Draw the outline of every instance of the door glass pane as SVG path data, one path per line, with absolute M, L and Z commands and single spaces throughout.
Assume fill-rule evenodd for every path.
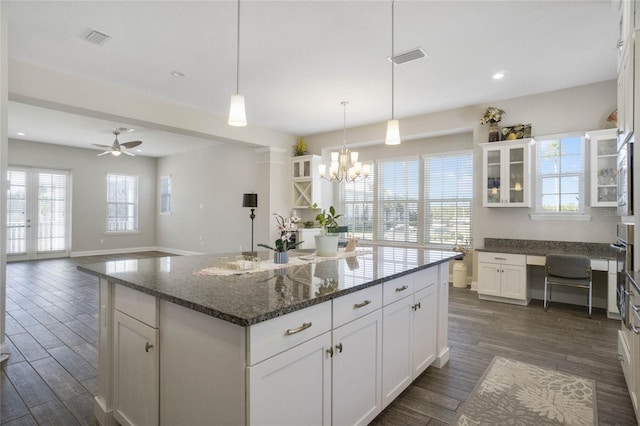
M 27 224 L 26 185 L 27 173 L 23 171 L 8 171 L 9 189 L 7 196 L 7 254 L 17 254 L 26 253 Z
M 66 249 L 66 185 L 67 179 L 66 175 L 46 173 L 39 173 L 38 178 L 38 235 L 37 252 L 56 251 L 62 251 Z

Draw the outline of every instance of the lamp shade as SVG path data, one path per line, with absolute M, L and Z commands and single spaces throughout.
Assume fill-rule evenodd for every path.
M 257 208 L 258 204 L 258 194 L 252 193 L 246 193 L 244 194 L 243 195 L 243 207 Z
M 387 121 L 387 132 L 385 142 L 386 145 L 397 145 L 401 143 L 399 131 L 399 121 L 395 119 Z
M 229 125 L 238 127 L 242 127 L 247 125 L 245 110 L 245 105 L 244 96 L 239 94 L 231 95 L 230 106 L 230 110 L 228 122 Z

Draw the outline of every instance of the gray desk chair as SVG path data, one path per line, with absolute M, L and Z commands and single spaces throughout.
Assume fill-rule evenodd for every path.
M 580 255 L 558 254 L 550 254 L 546 256 L 545 275 L 544 302 L 544 310 L 546 311 L 551 301 L 551 286 L 558 285 L 588 289 L 588 314 L 590 319 L 592 312 L 592 276 L 591 261 L 589 257 Z

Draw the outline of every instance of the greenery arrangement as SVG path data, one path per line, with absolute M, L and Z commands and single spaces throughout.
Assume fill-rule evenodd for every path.
M 324 229 L 324 233 L 327 234 L 329 229 L 337 228 L 339 225 L 337 219 L 342 216 L 337 214 L 334 206 L 330 206 L 328 213 L 326 210 L 322 209 L 320 213 L 317 214 L 316 219 L 320 226 Z M 310 208 L 315 211 L 320 209 L 315 202 Z
M 285 218 L 279 214 L 274 213 L 276 220 L 278 229 L 280 232 L 280 237 L 275 242 L 273 247 L 260 243 L 256 245 L 278 252 L 285 252 L 296 247 L 304 241 L 292 243 L 291 241 L 293 232 L 297 231 L 298 227 L 297 223 L 300 222 L 300 218 L 296 216 L 292 216 L 291 218 Z
M 481 118 L 481 124 L 486 124 L 490 122 L 496 122 L 494 123 L 500 122 L 503 115 L 506 115 L 505 111 L 495 107 L 488 107 L 487 109 Z
M 296 156 L 301 156 L 306 154 L 308 150 L 307 144 L 304 141 L 304 137 L 299 137 L 296 145 L 293 146 L 293 155 Z

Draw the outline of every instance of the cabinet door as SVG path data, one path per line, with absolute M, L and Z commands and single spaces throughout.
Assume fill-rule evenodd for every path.
M 332 406 L 332 425 L 365 425 L 372 421 L 381 411 L 382 407 L 381 397 L 382 323 L 382 310 L 378 310 L 338 328 L 333 331 L 333 337 Z
M 114 314 L 114 401 L 113 406 L 114 418 L 123 425 L 156 425 L 159 421 L 159 375 L 157 341 L 158 337 L 158 330 L 116 310 Z
M 503 150 L 497 147 L 498 148 L 485 148 L 483 151 L 483 162 L 484 168 L 483 172 L 484 176 L 483 183 L 483 206 L 498 206 L 502 203 L 501 199 L 502 197 L 501 190 L 502 158 Z
M 526 266 L 508 265 L 500 265 L 501 275 L 501 296 L 509 298 L 524 300 L 526 299 Z
M 311 424 L 316 425 L 329 425 L 331 421 L 331 358 L 327 352 L 331 346 L 331 333 L 327 332 L 315 338 L 248 368 L 248 422 L 253 425 L 274 425 L 278 426 Z
M 505 156 L 507 171 L 504 175 L 508 176 L 508 181 L 503 183 L 503 201 L 512 206 L 529 206 L 528 187 L 529 187 L 528 176 L 528 148 L 524 146 L 507 148 Z
M 409 296 L 383 307 L 383 363 L 382 370 L 383 408 L 396 398 L 412 381 L 412 364 L 411 360 L 412 340 L 412 320 L 413 312 L 410 308 L 413 304 L 413 297 Z
M 413 354 L 412 358 L 413 372 L 413 379 L 416 378 L 430 366 L 436 357 L 436 351 L 437 301 L 437 285 L 433 285 L 425 289 L 416 292 L 414 296 L 413 315 Z
M 591 142 L 590 147 L 591 156 L 590 203 L 591 207 L 617 207 L 617 140 L 616 129 L 607 129 L 588 133 Z
M 493 296 L 500 296 L 500 284 L 501 270 L 499 264 L 479 262 L 478 265 L 478 293 Z

